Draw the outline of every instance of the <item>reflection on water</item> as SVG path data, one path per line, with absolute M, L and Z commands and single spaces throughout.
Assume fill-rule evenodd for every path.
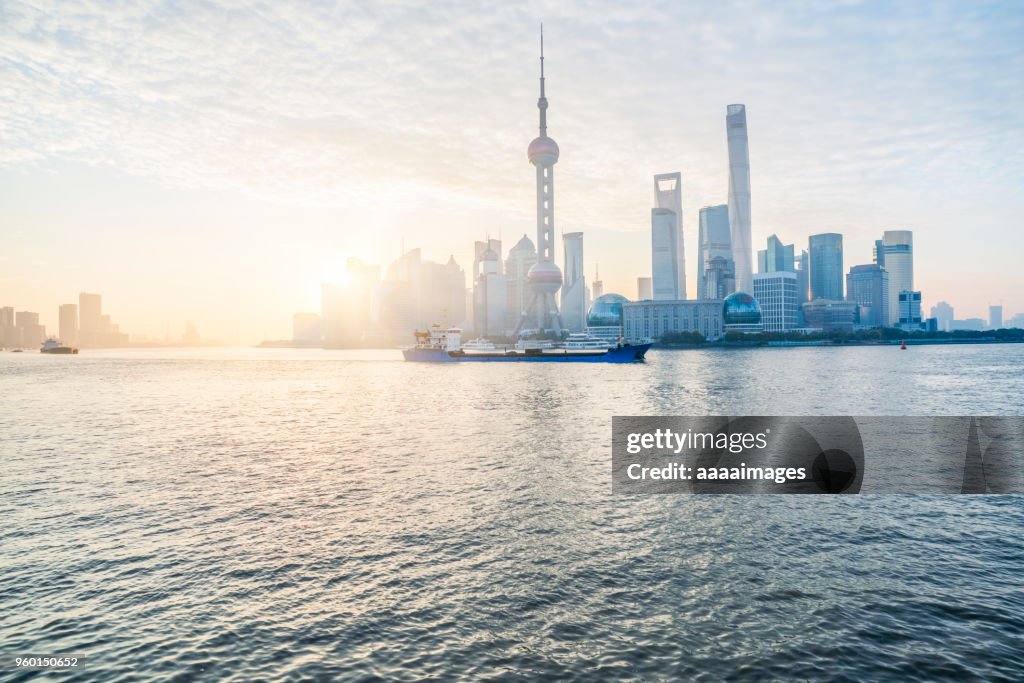
M 398 352 L 261 349 L 94 351 L 73 358 L 0 353 L 0 546 L 0 652 L 87 654 L 87 668 L 61 678 L 114 680 L 177 674 L 207 679 L 497 677 L 771 677 L 829 679 L 1016 677 L 1024 665 L 1018 638 L 1024 626 L 1024 597 L 1019 578 L 1024 512 L 1020 497 L 611 497 L 611 416 L 648 414 L 1019 415 L 1024 345 L 955 347 L 916 347 L 908 352 L 876 348 L 655 352 L 641 365 L 439 365 L 403 363 Z

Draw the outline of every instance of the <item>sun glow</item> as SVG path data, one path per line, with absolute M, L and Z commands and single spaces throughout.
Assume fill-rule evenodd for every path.
M 324 263 L 320 270 L 320 283 L 347 286 L 350 282 L 350 278 L 347 266 L 347 259 L 344 257 L 333 257 Z

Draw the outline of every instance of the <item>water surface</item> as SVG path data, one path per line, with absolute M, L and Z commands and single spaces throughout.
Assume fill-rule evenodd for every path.
M 961 347 L 761 349 L 651 352 L 645 364 L 404 364 L 396 351 L 233 349 L 85 351 L 74 357 L 0 353 L 0 653 L 85 653 L 86 667 L 53 679 L 110 681 L 192 677 L 209 680 L 298 679 L 608 678 L 927 680 L 952 678 L 1019 679 L 1024 671 L 1024 505 L 1020 496 L 707 496 L 612 497 L 610 479 L 611 416 L 626 414 L 1016 415 L 1024 392 L 1024 344 Z M 27 673 L 5 671 L 0 680 L 23 680 Z

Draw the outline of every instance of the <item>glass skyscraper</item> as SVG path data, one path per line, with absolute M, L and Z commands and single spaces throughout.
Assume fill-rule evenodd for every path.
M 877 264 L 885 268 L 889 275 L 889 325 L 895 325 L 899 320 L 899 296 L 902 291 L 914 291 L 913 284 L 913 242 L 912 231 L 895 230 L 883 232 L 883 240 L 876 241 L 875 252 L 875 260 Z
M 795 252 L 794 245 L 784 245 L 778 237 L 774 234 L 768 237 L 766 249 L 759 252 L 760 262 L 759 272 L 763 273 L 782 272 L 795 272 Z
M 736 289 L 750 294 L 752 286 L 753 260 L 751 233 L 751 192 L 747 124 L 744 104 L 732 104 L 727 106 L 727 136 L 729 163 L 728 207 Z
M 860 306 L 860 324 L 865 327 L 889 327 L 889 274 L 884 268 L 877 264 L 854 265 L 846 276 L 847 286 L 846 297 L 848 301 L 855 303 Z
M 722 291 L 722 287 L 727 288 L 733 286 L 732 274 L 734 270 L 732 255 L 728 205 L 701 207 L 699 214 L 697 299 L 709 299 L 724 298 L 734 290 Z M 728 282 L 721 282 L 719 286 L 708 287 L 709 272 L 712 268 L 712 261 L 718 257 L 722 262 L 715 271 L 721 273 L 722 277 L 711 276 L 712 281 L 728 280 Z
M 654 175 L 654 207 L 652 211 L 652 266 L 653 298 L 659 300 L 686 300 L 685 255 L 683 236 L 682 204 L 681 195 L 681 172 Z
M 835 301 L 843 301 L 843 250 L 842 235 L 837 233 L 825 233 L 811 236 L 809 240 L 809 300 L 821 299 Z

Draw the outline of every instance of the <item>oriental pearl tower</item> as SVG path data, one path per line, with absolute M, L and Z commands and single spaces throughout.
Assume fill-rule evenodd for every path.
M 553 167 L 559 156 L 559 147 L 547 134 L 546 113 L 548 103 L 545 94 L 543 43 L 543 30 L 541 26 L 540 65 L 540 96 L 538 100 L 540 135 L 531 142 L 528 148 L 528 158 L 536 170 L 537 244 L 537 262 L 527 273 L 528 290 L 531 294 L 529 306 L 524 310 L 516 329 L 517 336 L 528 320 L 533 319 L 539 331 L 552 330 L 559 336 L 563 327 L 556 301 L 556 295 L 562 284 L 562 273 L 554 261 L 553 174 Z

